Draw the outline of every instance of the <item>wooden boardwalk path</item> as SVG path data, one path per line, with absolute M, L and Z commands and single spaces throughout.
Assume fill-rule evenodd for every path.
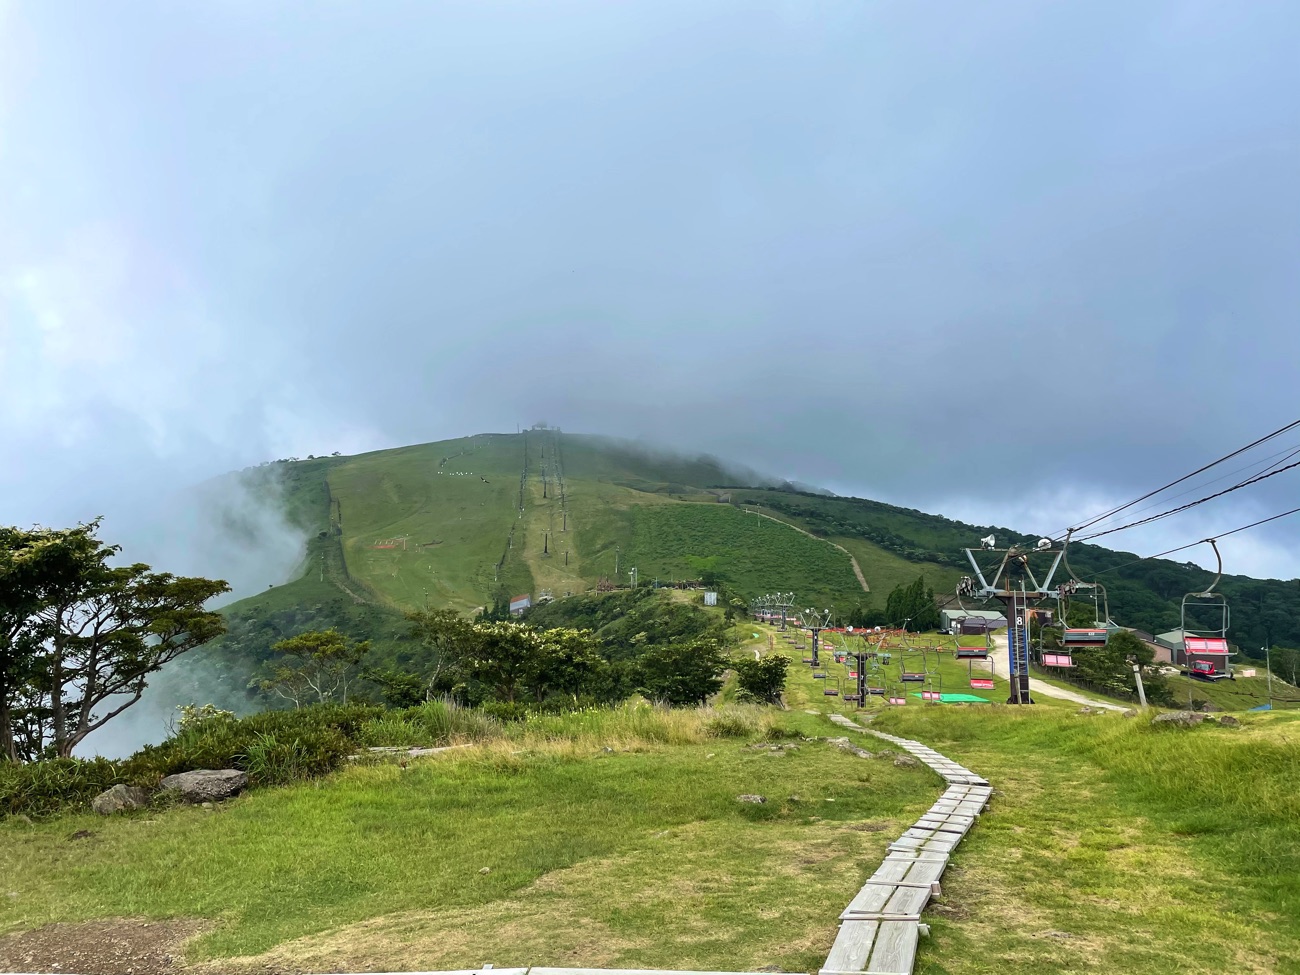
M 890 845 L 884 861 L 840 916 L 840 930 L 819 975 L 912 975 L 919 937 L 929 929 L 921 923 L 921 912 L 932 896 L 940 892 L 940 879 L 952 852 L 972 826 L 989 801 L 992 789 L 984 778 L 920 743 L 880 732 L 867 730 L 843 715 L 829 715 L 837 725 L 884 739 L 917 758 L 944 778 L 949 787 L 927 812 Z

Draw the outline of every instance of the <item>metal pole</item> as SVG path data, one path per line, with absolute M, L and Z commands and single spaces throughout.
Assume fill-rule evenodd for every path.
M 1267 689 L 1269 710 L 1272 710 L 1271 683 L 1271 665 L 1270 648 L 1265 645 L 1266 661 Z

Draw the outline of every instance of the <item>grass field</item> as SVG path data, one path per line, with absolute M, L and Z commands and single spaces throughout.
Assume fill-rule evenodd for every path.
M 989 778 L 996 790 L 993 805 L 962 845 L 944 880 L 944 897 L 932 908 L 934 936 L 922 945 L 917 970 L 959 975 L 994 972 L 1300 972 L 1300 923 L 1288 909 L 1300 892 L 1300 714 L 1250 714 L 1241 728 L 1160 729 L 1150 726 L 1149 716 L 1129 720 L 1116 714 L 1079 715 L 1078 705 L 1046 699 L 1030 709 L 996 705 L 924 705 L 910 699 L 908 707 L 874 707 L 870 726 L 918 739 Z M 825 697 L 807 665 L 794 664 L 787 692 L 793 707 L 859 712 Z M 949 660 L 940 666 L 948 675 L 963 666 Z M 1000 681 L 992 699 L 1005 700 L 1005 682 Z
M 841 736 L 824 715 L 835 710 L 928 744 L 991 779 L 993 803 L 957 852 L 938 901 L 926 911 L 934 936 L 922 944 L 917 971 L 961 975 L 1006 971 L 1030 973 L 1300 971 L 1300 923 L 1290 909 L 1300 892 L 1300 715 L 1249 714 L 1240 728 L 1161 729 L 1144 716 L 1084 715 L 1065 701 L 1018 709 L 997 704 L 878 706 L 865 715 L 833 697 L 770 628 L 739 625 L 743 648 L 791 655 L 787 710 L 665 711 L 637 707 L 534 719 L 494 741 L 420 762 L 356 766 L 322 781 L 251 794 L 214 810 L 177 808 L 108 821 L 86 816 L 0 826 L 0 871 L 11 897 L 0 903 L 0 932 L 51 922 L 123 917 L 202 919 L 208 927 L 190 947 L 190 961 L 209 971 L 426 969 L 519 964 L 814 971 L 833 939 L 837 914 L 884 853 L 884 845 L 932 801 L 941 786 L 931 772 L 852 756 L 820 741 L 774 751 L 767 727 L 809 736 Z M 962 684 L 966 666 L 946 657 L 936 664 L 947 686 Z M 766 795 L 762 806 L 736 802 L 742 792 Z M 881 743 L 864 735 L 859 743 L 879 753 Z M 1006 698 L 1001 680 L 989 698 Z
M 284 964 L 318 970 L 392 970 L 535 964 L 638 967 L 815 969 L 834 938 L 837 912 L 875 866 L 888 839 L 931 802 L 939 781 L 929 772 L 858 759 L 832 746 L 811 742 L 775 751 L 755 737 L 776 714 L 721 725 L 742 737 L 711 736 L 709 715 L 689 712 L 591 713 L 542 720 L 508 740 L 410 764 L 352 768 L 321 782 L 257 792 L 210 811 L 188 807 L 111 820 L 77 815 L 35 825 L 0 825 L 0 870 L 10 897 L 0 903 L 0 931 L 104 917 L 203 918 L 213 927 L 191 947 L 192 960 L 221 959 L 220 971 Z M 740 804 L 739 794 L 764 794 L 765 805 Z M 70 844 L 67 836 L 84 828 L 93 836 Z

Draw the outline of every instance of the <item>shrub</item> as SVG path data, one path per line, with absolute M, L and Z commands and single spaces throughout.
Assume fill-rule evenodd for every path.
M 182 728 L 174 736 L 157 745 L 146 746 L 125 762 L 121 770 L 125 780 L 151 788 L 167 775 L 198 769 L 237 768 L 248 772 L 255 783 L 263 773 L 271 777 L 264 781 L 285 781 L 275 769 L 294 767 L 309 768 L 314 776 L 337 766 L 360 739 L 365 724 L 385 712 L 378 706 L 326 704 L 285 711 L 267 711 L 241 719 L 210 719 Z M 257 775 L 249 767 L 251 754 L 258 763 L 265 763 Z
M 779 701 L 784 688 L 789 660 L 785 655 L 773 654 L 761 659 L 741 658 L 736 659 L 731 663 L 737 675 L 738 699 L 763 703 L 775 703 Z
M 353 749 L 352 743 L 335 728 L 317 728 L 304 731 L 291 738 L 279 738 L 272 734 L 255 734 L 239 757 L 252 785 L 274 785 L 319 776 L 334 770 Z
M 362 727 L 358 742 L 365 747 L 389 747 L 426 745 L 431 742 L 426 730 L 415 722 L 395 714 L 372 719 Z
M 111 761 L 101 758 L 86 760 L 71 758 L 60 758 L 28 763 L 0 762 L 0 818 L 15 815 L 45 816 L 64 809 L 87 806 L 95 796 L 122 780 L 117 766 Z

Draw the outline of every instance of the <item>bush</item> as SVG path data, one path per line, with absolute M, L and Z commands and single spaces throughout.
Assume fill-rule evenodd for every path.
M 85 760 L 70 758 L 59 758 L 30 763 L 0 762 L 0 818 L 17 815 L 44 816 L 66 809 L 84 807 L 97 795 L 122 780 L 116 764 L 104 758 Z
M 289 739 L 258 733 L 248 743 L 240 758 L 243 770 L 248 773 L 251 785 L 275 785 L 323 775 L 335 769 L 353 750 L 353 744 L 335 728 L 313 728 L 300 733 Z
M 762 703 L 775 703 L 779 701 L 784 688 L 789 660 L 785 655 L 773 654 L 761 659 L 743 658 L 734 659 L 732 665 L 737 675 L 738 700 Z
M 428 745 L 429 741 L 427 731 L 414 722 L 395 714 L 372 719 L 361 729 L 359 743 L 366 747 L 392 747 Z
M 293 710 L 264 712 L 241 719 L 214 717 L 182 728 L 173 737 L 157 745 L 146 746 L 125 762 L 121 772 L 128 782 L 154 788 L 164 776 L 197 769 L 236 768 L 248 772 L 254 784 L 285 781 L 279 770 L 285 768 L 311 769 L 308 775 L 318 775 L 337 767 L 360 739 L 366 723 L 385 713 L 381 707 L 362 705 L 316 705 Z M 255 770 L 249 767 L 250 760 L 259 767 Z

